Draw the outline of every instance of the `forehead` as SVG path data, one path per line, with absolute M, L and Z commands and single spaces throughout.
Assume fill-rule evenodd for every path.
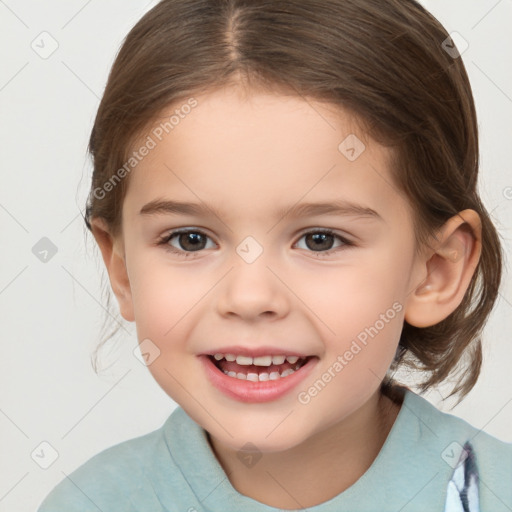
M 368 138 L 355 118 L 339 107 L 297 96 L 288 96 L 262 92 L 247 95 L 234 88 L 225 88 L 175 104 L 164 111 L 139 141 L 138 146 L 148 144 L 152 146 L 130 174 L 125 206 L 134 209 L 158 198 L 175 199 L 213 204 L 218 211 L 251 211 L 253 215 L 285 208 L 289 203 L 345 199 L 357 201 L 382 212 L 383 217 L 399 210 L 402 215 L 407 203 L 394 184 L 388 164 L 391 151 Z

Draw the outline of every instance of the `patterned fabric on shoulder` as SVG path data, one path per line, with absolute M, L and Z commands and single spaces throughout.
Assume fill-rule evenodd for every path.
M 461 452 L 458 463 L 449 482 L 447 489 L 447 497 L 444 512 L 480 512 L 478 486 L 479 476 L 475 458 L 475 454 L 471 444 L 467 440 Z

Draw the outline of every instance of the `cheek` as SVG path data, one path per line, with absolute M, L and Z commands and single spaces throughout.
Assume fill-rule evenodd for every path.
M 137 336 L 142 350 L 150 353 L 152 359 L 147 368 L 161 388 L 178 403 L 185 405 L 190 398 L 183 386 L 197 370 L 197 361 L 192 357 L 183 357 L 188 353 L 192 355 L 187 343 L 196 322 L 191 321 L 202 298 L 211 286 L 194 277 L 193 273 L 178 271 L 161 261 L 154 261 L 150 264 L 131 258 L 134 270 L 130 278 L 132 286 L 132 298 L 134 307 Z M 194 392 L 199 396 L 200 390 Z M 141 264 L 136 268 L 136 263 Z
M 186 272 L 179 271 L 165 263 L 165 258 L 161 255 L 150 259 L 148 255 L 131 253 L 129 273 L 136 327 L 140 340 L 149 338 L 164 349 L 169 338 L 175 337 L 175 331 L 185 322 L 180 322 L 199 300 L 204 293 L 203 287 Z
M 355 336 L 364 328 L 377 322 L 382 314 L 394 320 L 405 296 L 407 277 L 407 263 L 404 258 L 400 259 L 388 251 L 373 251 L 371 257 L 365 257 L 347 266 L 320 270 L 310 279 L 301 278 L 294 287 L 298 296 L 305 298 L 305 302 L 316 316 L 316 325 L 319 317 L 327 335 L 345 338 Z
M 308 298 L 307 303 L 315 314 L 310 317 L 320 329 L 325 345 L 325 357 L 323 363 L 323 370 L 337 375 L 336 382 L 341 386 L 350 385 L 356 388 L 360 383 L 363 391 L 365 381 L 372 380 L 378 385 L 377 377 L 383 378 L 393 359 L 403 326 L 404 305 L 406 289 L 408 261 L 406 252 L 401 253 L 390 245 L 370 251 L 349 266 L 335 269 L 319 274 L 297 293 Z M 342 356 L 342 361 L 337 360 L 338 356 Z
M 139 340 L 149 339 L 157 346 L 161 355 L 159 363 L 174 367 L 180 364 L 176 355 L 186 352 L 193 353 L 193 349 L 187 343 L 198 323 L 198 316 L 206 305 L 211 308 L 211 292 L 222 276 L 222 272 L 218 273 L 206 268 L 202 269 L 195 265 L 171 263 L 161 254 L 144 254 L 133 254 L 129 261 L 131 265 L 130 279 L 137 334 Z

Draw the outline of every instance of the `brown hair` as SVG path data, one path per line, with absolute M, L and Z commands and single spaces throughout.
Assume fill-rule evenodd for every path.
M 460 306 L 443 321 L 431 327 L 417 328 L 405 322 L 399 343 L 402 348 L 386 377 L 383 388 L 394 382 L 389 373 L 404 366 L 425 372 L 429 377 L 419 385 L 421 392 L 447 379 L 459 366 L 463 355 L 470 357 L 450 395 L 461 394 L 460 400 L 474 387 L 482 364 L 481 333 L 497 297 L 502 271 L 502 248 L 498 234 L 477 192 L 479 157 L 476 111 L 467 74 L 461 57 L 445 50 L 449 35 L 440 23 L 415 0 L 163 0 L 142 17 L 128 34 L 112 67 L 90 137 L 89 150 L 94 163 L 91 191 L 87 202 L 85 221 L 90 230 L 90 218 L 103 217 L 115 237 L 121 230 L 121 211 L 129 175 L 101 196 L 98 192 L 128 160 L 135 141 L 172 104 L 186 101 L 188 97 L 236 83 L 312 98 L 352 111 L 371 138 L 393 149 L 391 167 L 396 185 L 408 198 L 415 211 L 414 222 L 418 249 L 449 218 L 467 208 L 476 210 L 482 221 L 482 253 L 474 276 Z

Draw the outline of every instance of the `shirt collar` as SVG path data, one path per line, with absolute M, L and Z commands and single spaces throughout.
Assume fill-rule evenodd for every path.
M 399 387 L 404 397 L 399 413 L 379 453 L 369 468 L 354 484 L 337 496 L 321 504 L 307 508 L 311 512 L 324 512 L 344 510 L 374 510 L 377 503 L 386 504 L 386 510 L 404 510 L 415 509 L 414 503 L 428 503 L 431 510 L 441 510 L 445 502 L 447 485 L 454 469 L 442 458 L 442 449 L 449 445 L 451 441 L 440 427 L 440 411 L 424 398 L 405 387 Z M 195 496 L 208 511 L 235 512 L 242 510 L 257 510 L 263 512 L 281 512 L 278 508 L 271 507 L 239 493 L 232 485 L 209 444 L 205 430 L 192 420 L 182 408 L 177 407 L 164 425 L 164 435 L 171 455 Z

